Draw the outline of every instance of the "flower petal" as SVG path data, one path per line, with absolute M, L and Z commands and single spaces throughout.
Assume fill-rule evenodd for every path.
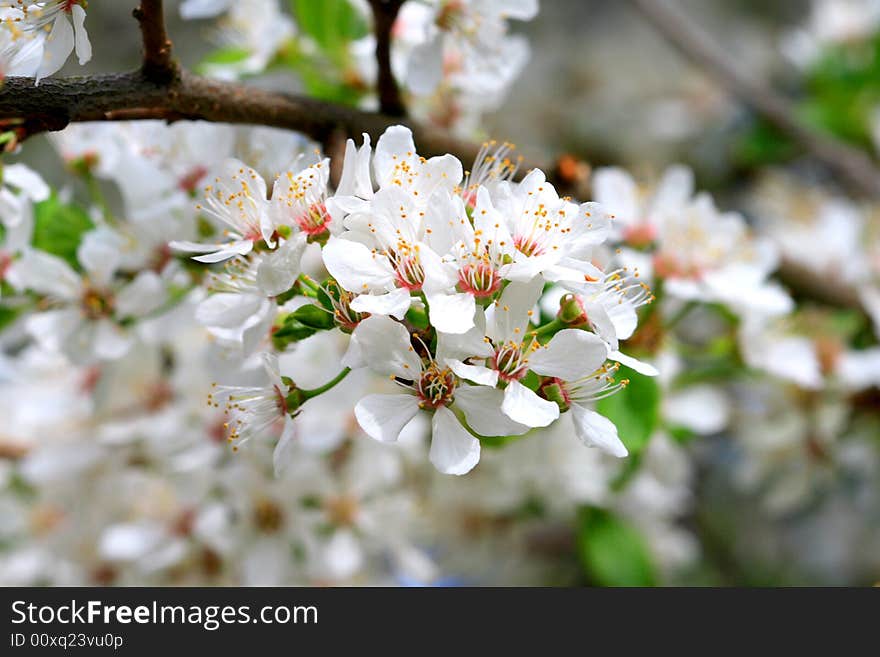
M 592 373 L 602 365 L 607 358 L 608 350 L 604 341 L 598 335 L 579 329 L 565 329 L 556 333 L 546 346 L 539 348 L 528 357 L 529 369 L 538 374 L 555 377 L 567 381 L 577 380 Z
M 554 402 L 541 398 L 534 392 L 517 381 L 510 381 L 504 391 L 504 398 L 501 408 L 502 412 L 515 422 L 531 427 L 542 427 L 550 425 L 559 417 L 559 406 Z
M 356 297 L 350 302 L 350 307 L 357 312 L 379 315 L 389 315 L 402 320 L 410 308 L 412 298 L 408 289 L 404 288 L 398 288 L 390 292 L 376 295 L 363 294 Z
M 607 418 L 596 412 L 574 404 L 571 408 L 574 421 L 576 435 L 588 446 L 597 447 L 610 454 L 619 458 L 627 456 L 628 451 L 619 438 L 616 426 Z
M 452 412 L 447 407 L 439 407 L 434 413 L 432 421 L 432 440 L 429 455 L 431 463 L 441 472 L 445 474 L 462 475 L 473 469 L 480 460 L 480 442 L 466 430 Z
M 421 360 L 411 345 L 409 333 L 403 324 L 383 315 L 372 315 L 359 323 L 352 336 L 357 342 L 362 356 L 369 367 L 378 373 L 386 375 L 390 374 L 408 380 L 414 380 L 419 377 L 421 370 Z
M 455 406 L 463 411 L 468 424 L 476 433 L 485 436 L 508 436 L 521 435 L 530 430 L 528 426 L 515 422 L 500 411 L 504 396 L 504 392 L 496 388 L 483 385 L 472 386 L 462 385 L 457 388 L 455 394 Z
M 407 394 L 374 394 L 363 398 L 356 405 L 354 411 L 357 421 L 366 434 L 376 440 L 383 442 L 395 442 L 403 429 L 416 415 L 419 410 L 418 401 L 415 396 Z

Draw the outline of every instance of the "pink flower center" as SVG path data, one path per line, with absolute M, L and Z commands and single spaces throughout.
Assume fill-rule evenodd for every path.
M 681 261 L 672 255 L 658 252 L 653 259 L 653 265 L 655 273 L 659 276 L 665 278 L 671 277 L 675 278 L 700 279 L 703 273 L 702 269 L 694 263 Z
M 492 358 L 492 364 L 499 376 L 503 381 L 514 381 L 522 379 L 526 374 L 528 370 L 527 358 L 526 360 L 519 345 L 512 342 L 508 342 L 499 347 Z
M 635 225 L 626 227 L 623 233 L 623 238 L 626 243 L 634 247 L 644 247 L 648 246 L 656 240 L 657 234 L 657 230 L 652 224 L 645 223 Z
M 524 236 L 521 235 L 514 238 L 514 245 L 516 249 L 528 257 L 541 255 L 544 252 L 544 248 L 538 242 L 534 235 Z
M 414 291 L 421 290 L 425 277 L 425 273 L 423 268 L 416 256 L 407 256 L 397 260 L 396 279 L 399 286 Z
M 467 264 L 459 271 L 459 286 L 460 290 L 471 294 L 476 297 L 485 297 L 490 296 L 496 292 L 499 288 L 501 283 L 501 279 L 496 270 L 488 264 L 482 262 L 475 265 Z
M 295 220 L 300 229 L 309 236 L 316 236 L 326 232 L 331 218 L 324 203 L 314 203 L 309 207 L 307 211 L 296 218 Z
M 456 384 L 456 378 L 449 368 L 440 368 L 437 364 L 432 362 L 422 373 L 417 383 L 417 394 L 420 400 L 419 406 L 424 409 L 433 409 L 449 405 L 453 400 L 453 395 Z
M 198 165 L 178 180 L 178 186 L 181 190 L 190 194 L 194 194 L 201 179 L 207 174 L 207 168 Z

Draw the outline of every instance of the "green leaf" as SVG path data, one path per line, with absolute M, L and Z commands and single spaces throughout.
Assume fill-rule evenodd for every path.
M 291 0 L 291 10 L 295 16 L 299 27 L 302 31 L 312 37 L 321 49 L 335 57 L 340 56 L 341 52 L 349 42 L 367 36 L 368 27 L 364 16 L 347 0 Z
M 95 227 L 85 210 L 77 206 L 63 204 L 54 193 L 50 198 L 35 205 L 33 246 L 39 249 L 63 258 L 75 268 L 79 268 L 76 252 L 84 233 Z
M 206 70 L 213 66 L 225 66 L 237 64 L 246 60 L 250 55 L 250 51 L 245 48 L 231 46 L 216 50 L 206 55 L 196 67 L 197 72 L 204 74 Z
M 629 379 L 629 384 L 618 392 L 598 402 L 597 410 L 617 425 L 620 438 L 631 454 L 637 454 L 646 446 L 658 423 L 660 400 L 660 389 L 654 378 L 642 375 L 622 365 L 618 372 L 618 379 Z
M 590 582 L 603 586 L 655 586 L 658 580 L 652 559 L 643 538 L 637 530 L 621 519 L 604 510 L 596 508 L 586 508 L 581 511 L 578 535 L 578 553 L 585 572 Z
M 19 310 L 1 305 L 0 306 L 0 333 L 17 318 L 19 314 Z
M 326 310 L 314 305 L 303 305 L 288 316 L 288 319 L 296 321 L 304 326 L 319 330 L 325 330 L 333 328 L 335 325 L 333 315 Z

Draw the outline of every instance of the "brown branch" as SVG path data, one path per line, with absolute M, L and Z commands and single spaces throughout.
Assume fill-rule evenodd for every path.
M 196 119 L 225 123 L 265 125 L 299 131 L 324 144 L 336 130 L 355 137 L 366 131 L 375 141 L 389 126 L 403 123 L 411 127 L 420 151 L 427 155 L 454 153 L 468 166 L 477 155 L 480 145 L 456 139 L 439 129 L 394 117 L 300 96 L 276 93 L 240 84 L 208 79 L 180 70 L 176 78 L 166 85 L 147 78 L 141 71 L 97 76 L 45 79 L 36 87 L 31 78 L 8 77 L 0 91 L 0 119 L 22 118 L 19 128 L 22 139 L 39 132 L 61 130 L 70 123 L 88 121 L 151 119 L 162 118 L 167 120 Z M 536 163 L 524 163 L 525 170 L 536 167 Z
M 142 70 L 145 77 L 158 83 L 164 83 L 173 79 L 177 72 L 177 66 L 172 57 L 172 43 L 166 32 L 163 5 L 162 0 L 141 0 L 140 6 L 133 10 L 134 17 L 138 20 L 142 34 L 143 50 L 143 59 Z
M 827 135 L 815 131 L 798 119 L 790 101 L 759 81 L 749 77 L 737 69 L 731 57 L 726 54 L 692 21 L 680 11 L 664 0 L 631 0 L 632 4 L 687 58 L 709 73 L 735 96 L 804 148 L 856 191 L 872 197 L 880 197 L 880 168 L 864 153 Z
M 378 67 L 377 84 L 381 112 L 390 116 L 403 117 L 406 112 L 399 88 L 392 71 L 390 51 L 392 28 L 404 0 L 370 0 L 374 21 L 374 29 L 376 40 L 376 48 L 375 53 Z

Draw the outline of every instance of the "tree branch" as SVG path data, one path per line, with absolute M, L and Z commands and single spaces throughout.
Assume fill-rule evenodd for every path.
M 174 78 L 177 72 L 177 66 L 172 57 L 172 44 L 166 32 L 163 5 L 162 0 L 141 0 L 141 5 L 133 10 L 134 17 L 138 20 L 142 34 L 143 50 L 143 59 L 142 70 L 145 77 L 158 83 L 168 82 Z
M 405 115 L 405 108 L 398 85 L 392 72 L 390 50 L 392 28 L 404 0 L 370 0 L 374 21 L 374 29 L 376 40 L 376 48 L 375 53 L 378 67 L 377 84 L 381 111 L 387 115 L 401 117 Z
M 31 78 L 8 77 L 0 91 L 0 119 L 22 119 L 19 128 L 22 139 L 39 132 L 61 130 L 70 123 L 88 121 L 151 119 L 161 118 L 171 121 L 183 119 L 202 120 L 227 123 L 263 125 L 299 131 L 324 144 L 336 130 L 352 136 L 366 132 L 376 141 L 388 126 L 404 123 L 411 127 L 420 151 L 427 155 L 454 153 L 467 164 L 473 161 L 479 151 L 479 145 L 453 138 L 442 130 L 394 117 L 300 96 L 272 92 L 245 85 L 203 78 L 181 69 L 176 78 L 168 84 L 160 84 L 146 77 L 141 71 L 97 76 L 45 79 L 36 87 Z M 529 162 L 528 169 L 538 165 Z
M 864 153 L 827 135 L 816 132 L 798 119 L 791 103 L 772 89 L 740 72 L 732 62 L 732 58 L 719 49 L 705 33 L 679 10 L 670 5 L 666 0 L 631 0 L 632 5 L 675 47 L 690 60 L 710 74 L 734 95 L 823 163 L 851 187 L 860 193 L 873 197 L 880 197 L 880 168 Z

